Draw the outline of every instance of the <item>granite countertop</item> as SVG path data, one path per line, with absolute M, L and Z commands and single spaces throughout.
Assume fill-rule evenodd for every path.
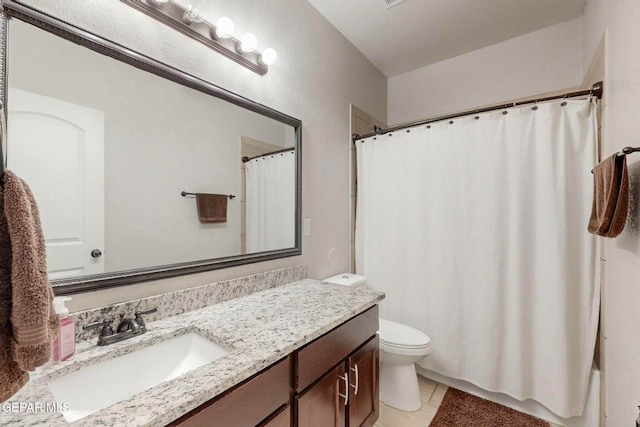
M 102 347 L 95 346 L 96 339 L 79 344 L 73 357 L 67 361 L 50 364 L 32 373 L 30 382 L 8 401 L 0 405 L 0 424 L 4 426 L 163 426 L 258 372 L 342 323 L 376 304 L 384 298 L 384 293 L 363 291 L 342 286 L 322 283 L 316 280 L 306 279 L 160 320 L 147 323 L 148 333 L 121 342 Z M 172 380 L 160 384 L 72 423 L 68 423 L 61 413 L 38 410 L 38 403 L 44 407 L 56 401 L 46 386 L 48 382 L 74 371 L 188 332 L 195 332 L 229 349 L 229 353 L 221 358 Z M 95 389 L 85 391 L 100 396 L 100 384 L 96 384 Z M 26 404 L 21 411 L 15 411 L 16 404 Z

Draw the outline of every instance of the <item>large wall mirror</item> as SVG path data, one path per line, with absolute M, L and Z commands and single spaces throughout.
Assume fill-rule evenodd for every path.
M 13 1 L 4 1 L 3 24 L 6 32 L 4 96 L 8 121 L 7 166 L 30 185 L 38 202 L 47 246 L 47 267 L 56 294 L 66 294 L 169 277 L 300 254 L 301 121 L 234 94 L 185 73 L 38 12 Z

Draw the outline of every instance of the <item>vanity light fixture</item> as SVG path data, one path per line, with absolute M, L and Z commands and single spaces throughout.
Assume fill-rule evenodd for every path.
M 216 24 L 214 34 L 217 39 L 224 38 L 228 38 L 232 36 L 234 31 L 234 25 L 231 19 L 225 16 L 219 18 Z
M 217 20 L 215 25 L 208 21 L 199 0 L 179 0 L 184 2 L 184 5 L 175 0 L 120 0 L 124 3 L 134 8 L 184 34 L 208 46 L 219 53 L 261 75 L 267 74 L 268 66 L 276 61 L 277 55 L 274 49 L 268 48 L 261 53 L 256 51 L 257 45 L 257 37 L 251 33 L 246 33 L 239 40 L 233 36 L 234 24 L 228 17 L 222 17 Z M 187 1 L 193 2 L 189 5 Z
M 183 15 L 183 21 L 188 25 L 195 23 L 200 23 L 204 21 L 206 17 L 206 14 L 196 6 L 190 5 L 190 4 L 186 6 L 186 9 Z
M 255 50 L 257 46 L 257 40 L 256 36 L 252 33 L 247 33 L 242 36 L 240 40 L 240 44 L 238 45 L 238 49 L 239 53 L 246 53 L 251 52 Z
M 263 52 L 260 58 L 259 57 L 259 61 L 268 66 L 269 65 L 274 64 L 277 59 L 277 54 L 275 50 L 271 48 L 266 48 Z

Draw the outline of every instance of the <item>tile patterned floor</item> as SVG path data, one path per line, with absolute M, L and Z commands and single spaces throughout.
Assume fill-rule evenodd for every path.
M 443 398 L 448 388 L 446 385 L 440 384 L 418 375 L 422 406 L 420 410 L 413 412 L 406 412 L 397 410 L 386 405 L 381 402 L 379 418 L 374 427 L 427 427 L 434 417 Z M 551 427 L 562 427 L 555 424 L 551 423 Z

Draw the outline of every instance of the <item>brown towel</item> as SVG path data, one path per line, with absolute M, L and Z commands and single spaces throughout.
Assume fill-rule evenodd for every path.
M 626 221 L 629 199 L 629 183 L 626 162 L 626 156 L 620 156 L 614 154 L 598 164 L 594 169 L 594 187 L 592 211 L 588 226 L 588 232 L 607 237 L 617 237 L 622 231 Z
M 227 221 L 227 202 L 228 196 L 224 195 L 214 194 L 196 193 L 196 201 L 198 214 L 200 223 L 223 223 Z
M 11 255 L 11 245 L 6 218 L 3 213 L 4 209 L 4 194 L 0 194 L 0 402 L 4 402 L 8 399 L 27 383 L 29 379 L 28 373 L 21 370 L 13 359 L 11 351 L 12 345 L 11 306 L 12 302 L 11 271 L 12 256 Z
M 50 359 L 53 341 L 59 332 L 59 320 L 53 308 L 53 291 L 47 275 L 45 245 L 36 203 L 28 186 L 12 172 L 7 170 L 4 175 L 4 189 L 1 197 L 3 208 L 0 217 L 0 361 L 0 401 L 6 400 L 23 386 L 29 378 L 26 372 L 44 364 Z

